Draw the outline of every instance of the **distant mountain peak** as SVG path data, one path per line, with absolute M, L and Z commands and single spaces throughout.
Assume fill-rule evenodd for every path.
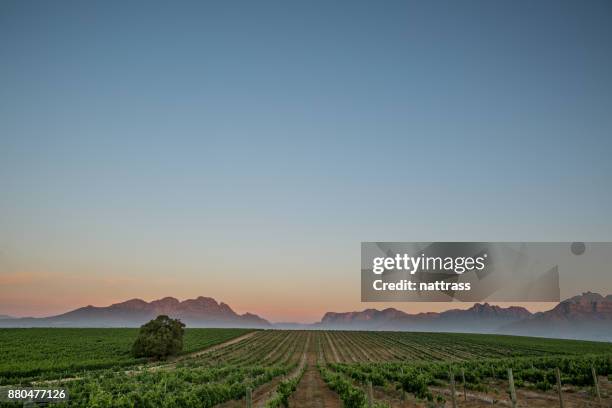
M 214 298 L 210 297 L 198 296 L 195 300 L 199 302 L 206 303 L 208 303 L 218 305 L 218 303 Z
M 152 302 L 154 302 L 175 303 L 179 303 L 179 301 L 177 298 L 171 297 L 168 296 L 157 300 Z
M 345 324 L 358 321 L 378 321 L 387 320 L 407 316 L 405 312 L 392 308 L 380 310 L 370 308 L 360 311 L 339 313 L 335 312 L 329 312 L 325 313 L 321 321 L 322 324 L 326 324 L 341 323 Z
M 605 301 L 606 299 L 611 297 L 612 295 L 607 295 L 609 296 L 605 297 L 598 293 L 588 291 L 581 294 L 568 299 L 562 302 L 578 303 L 583 302 L 594 302 Z
M 164 298 L 156 300 L 150 302 L 150 304 L 169 305 L 175 305 L 180 303 L 181 302 L 177 299 L 173 297 L 164 297 Z
M 530 318 L 509 325 L 501 330 L 510 333 L 537 336 L 575 338 L 605 340 L 612 341 L 612 295 L 603 296 L 597 293 L 587 292 L 562 301 L 551 310 L 537 313 Z
M 139 298 L 135 298 L 122 302 L 119 303 L 121 304 L 142 304 L 147 303 L 147 302 Z
M 491 305 L 488 303 L 476 303 L 470 308 L 466 310 L 470 312 L 475 312 L 482 315 L 510 316 L 513 316 L 522 318 L 530 316 L 532 314 L 527 309 L 518 306 L 502 307 L 495 305 Z
M 611 294 L 605 297 L 598 293 L 586 292 L 581 295 L 575 296 L 560 303 L 554 308 L 548 312 L 544 312 L 542 316 L 551 318 L 553 316 L 557 319 L 561 318 L 566 319 L 581 319 L 595 317 L 601 319 L 612 320 L 612 301 Z

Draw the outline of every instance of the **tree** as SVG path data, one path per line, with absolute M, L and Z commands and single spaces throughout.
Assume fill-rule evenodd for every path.
M 179 319 L 172 319 L 165 315 L 160 315 L 155 319 L 141 326 L 138 336 L 132 347 L 132 352 L 135 357 L 150 357 L 162 359 L 180 352 L 183 347 L 184 324 Z

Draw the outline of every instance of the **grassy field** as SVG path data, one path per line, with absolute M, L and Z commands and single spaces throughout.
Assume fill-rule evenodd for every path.
M 612 406 L 612 386 L 607 376 L 612 374 L 612 343 L 491 335 L 427 333 L 319 331 L 255 331 L 240 338 L 245 330 L 192 329 L 187 331 L 187 351 L 220 345 L 179 360 L 135 365 L 127 353 L 137 331 L 118 329 L 33 329 L 0 331 L 3 350 L 0 359 L 5 384 L 66 387 L 71 401 L 56 405 L 75 407 L 243 407 L 247 389 L 252 390 L 253 406 L 275 408 L 287 404 L 293 407 L 332 407 L 365 408 L 370 382 L 375 407 L 403 408 L 408 407 L 450 406 L 449 372 L 453 372 L 463 399 L 457 402 L 459 407 L 484 407 L 500 401 L 508 405 L 508 368 L 513 370 L 520 408 L 528 398 L 530 407 L 557 406 L 555 368 L 561 369 L 566 408 L 597 405 L 592 372 L 595 368 L 601 382 L 602 406 Z

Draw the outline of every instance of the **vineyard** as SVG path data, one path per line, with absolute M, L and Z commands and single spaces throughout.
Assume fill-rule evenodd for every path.
M 59 376 L 70 376 L 78 371 L 134 365 L 145 361 L 134 359 L 130 354 L 130 348 L 138 333 L 138 329 L 72 329 L 30 328 L 26 329 L 0 329 L 0 384 L 9 384 L 16 380 L 31 378 L 55 378 Z M 186 329 L 184 343 L 184 351 L 188 353 L 227 341 L 250 331 L 243 329 Z
M 491 335 L 431 333 L 315 331 L 255 331 L 227 329 L 188 329 L 186 335 L 186 349 L 183 355 L 170 361 L 152 362 L 130 359 L 128 350 L 136 332 L 129 329 L 31 329 L 37 333 L 10 329 L 0 331 L 0 381 L 5 385 L 67 388 L 70 399 L 54 406 L 79 407 L 286 407 L 457 407 L 513 406 L 513 400 L 517 407 L 558 407 L 562 398 L 565 407 L 612 407 L 612 344 L 591 342 Z

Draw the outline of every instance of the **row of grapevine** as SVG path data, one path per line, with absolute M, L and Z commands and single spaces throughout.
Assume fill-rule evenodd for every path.
M 432 400 L 431 386 L 447 386 L 450 371 L 458 378 L 465 378 L 466 388 L 481 391 L 487 389 L 483 384 L 490 380 L 507 381 L 508 369 L 512 369 L 515 386 L 536 389 L 543 391 L 552 389 L 556 381 L 555 369 L 559 369 L 562 383 L 567 385 L 594 387 L 593 369 L 601 376 L 612 376 L 612 355 L 603 355 L 532 357 L 528 357 L 466 361 L 459 363 L 436 362 L 428 363 L 360 363 L 355 364 L 331 363 L 327 366 L 338 376 L 343 375 L 347 378 L 365 386 L 369 381 L 376 386 L 390 385 L 407 393 L 413 394 L 416 398 Z

